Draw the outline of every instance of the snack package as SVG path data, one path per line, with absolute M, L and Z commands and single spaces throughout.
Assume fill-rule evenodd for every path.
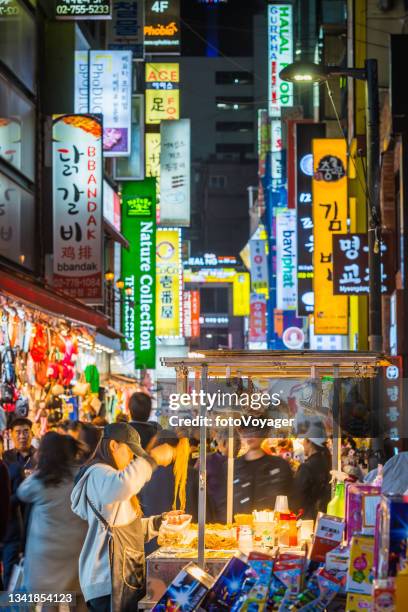
M 164 594 L 157 604 L 152 608 L 152 612 L 168 612 L 172 610 L 179 612 L 192 612 L 198 608 L 213 583 L 214 579 L 194 563 L 190 563 L 179 573 L 169 586 Z
M 367 595 L 358 593 L 348 593 L 346 603 L 346 612 L 371 612 L 372 608 L 372 602 L 373 600 L 371 595 Z
M 379 513 L 378 544 L 378 568 L 377 575 L 379 579 L 396 576 L 405 561 L 407 552 L 407 539 L 406 526 L 408 523 L 408 496 L 387 496 L 383 495 L 381 500 Z
M 272 556 L 256 551 L 252 551 L 249 555 L 248 560 L 248 564 L 255 573 L 253 583 L 248 592 L 241 594 L 236 603 L 231 609 L 231 612 L 260 612 L 264 610 L 266 606 L 268 598 L 274 560 Z M 248 586 L 248 581 L 245 582 Z
M 346 586 L 346 591 L 348 592 L 372 595 L 373 587 L 374 537 L 372 536 L 364 535 L 354 535 L 351 542 L 350 551 L 350 561 L 347 575 Z
M 305 556 L 303 552 L 298 553 L 292 552 L 281 552 L 274 566 L 274 575 L 286 586 L 286 590 L 279 607 L 279 612 L 286 612 L 296 599 L 300 591 L 303 580 L 305 565 Z
M 341 587 L 341 582 L 329 573 L 323 568 L 319 568 L 316 573 L 312 576 L 307 585 L 305 590 L 299 595 L 294 605 L 286 608 L 286 610 L 305 612 L 313 612 L 324 611 L 330 603 L 336 596 L 339 592 Z
M 380 579 L 374 580 L 373 587 L 373 603 L 372 612 L 389 612 L 398 608 L 396 608 L 395 578 L 389 578 L 387 579 Z M 408 608 L 408 597 L 405 601 L 404 608 L 400 609 L 406 611 Z
M 201 608 L 210 612 L 219 612 L 222 610 L 231 610 L 234 605 L 242 594 L 242 590 L 246 587 L 247 593 L 255 581 L 253 581 L 254 573 L 247 561 L 248 558 L 244 555 L 240 554 L 233 557 L 226 565 L 207 594 Z
M 330 551 L 326 555 L 325 568 L 327 572 L 342 582 L 340 591 L 341 593 L 345 592 L 346 577 L 348 572 L 350 557 L 350 547 L 340 545 L 340 546 Z
M 363 508 L 364 498 L 366 495 L 379 496 L 381 495 L 381 488 L 359 483 L 346 483 L 346 536 L 348 544 L 351 540 L 352 536 L 356 533 L 360 533 L 363 531 L 364 523 Z M 373 525 L 370 534 L 374 534 L 374 523 Z M 380 502 L 378 498 L 376 502 Z M 366 529 L 370 529 L 368 525 Z
M 337 517 L 321 514 L 319 514 L 317 519 L 316 530 L 312 541 L 312 545 L 310 551 L 310 559 L 321 563 L 325 562 L 326 553 L 335 548 L 342 542 L 345 524 L 343 520 Z
M 179 515 L 170 516 L 163 521 L 160 527 L 160 531 L 175 532 L 181 532 L 185 530 L 191 524 L 192 516 L 188 514 L 181 514 Z

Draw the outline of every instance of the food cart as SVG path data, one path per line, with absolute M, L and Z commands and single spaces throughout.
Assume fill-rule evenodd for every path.
M 333 377 L 335 385 L 339 378 L 374 378 L 378 372 L 378 368 L 388 364 L 382 354 L 370 352 L 336 351 L 260 351 L 238 350 L 203 350 L 188 358 L 162 358 L 163 366 L 174 367 L 176 372 L 176 384 L 179 389 L 185 388 L 189 376 L 193 374 L 197 389 L 206 390 L 209 378 L 231 378 L 235 377 L 263 379 L 284 378 L 316 380 L 317 384 L 325 377 Z M 205 550 L 206 499 L 206 427 L 204 423 L 200 428 L 198 543 L 198 564 L 204 568 Z M 233 506 L 233 468 L 232 441 L 230 437 L 228 467 L 227 522 L 232 522 Z M 341 436 L 339 430 L 337 435 L 333 435 L 333 469 L 338 470 L 340 466 L 341 446 Z M 334 421 L 339 428 L 337 401 L 332 405 Z M 205 404 L 200 406 L 200 417 L 206 417 L 207 408 Z

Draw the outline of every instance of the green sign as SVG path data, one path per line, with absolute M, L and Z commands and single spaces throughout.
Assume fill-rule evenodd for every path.
M 155 309 L 156 263 L 156 178 L 147 178 L 142 181 L 127 181 L 122 184 L 122 232 L 129 243 L 129 250 L 122 248 L 122 277 L 129 295 L 125 295 L 122 311 L 122 332 L 125 337 L 129 350 L 135 351 L 135 369 L 154 369 L 156 365 Z

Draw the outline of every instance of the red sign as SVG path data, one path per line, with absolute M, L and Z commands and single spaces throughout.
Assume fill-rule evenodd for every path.
M 191 338 L 200 338 L 200 294 L 199 290 L 191 291 Z
M 266 297 L 258 294 L 252 294 L 250 302 L 250 311 L 249 334 L 249 342 L 266 342 Z

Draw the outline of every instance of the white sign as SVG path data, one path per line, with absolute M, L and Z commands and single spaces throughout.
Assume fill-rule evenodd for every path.
M 268 97 L 269 102 L 268 107 L 270 117 L 279 117 L 281 113 L 281 107 L 293 106 L 293 84 L 281 80 L 279 76 L 280 71 L 289 64 L 293 62 L 293 9 L 291 4 L 269 4 L 268 9 Z
M 295 310 L 297 302 L 297 255 L 296 210 L 280 208 L 275 208 L 276 220 L 276 279 L 277 309 L 286 310 Z
M 103 185 L 103 213 L 104 217 L 117 231 L 121 232 L 121 213 L 120 196 L 116 192 L 104 178 Z
M 103 303 L 103 261 L 102 257 L 103 237 L 102 187 L 103 173 L 102 144 L 102 125 L 100 117 L 81 115 L 55 115 L 53 119 L 53 238 L 54 242 L 53 255 L 54 286 L 73 297 L 90 304 Z
M 304 333 L 302 329 L 297 327 L 289 327 L 283 332 L 282 339 L 284 345 L 289 349 L 298 350 L 303 348 L 305 338 Z
M 128 157 L 131 152 L 131 105 L 132 83 L 132 51 L 104 51 L 76 51 L 75 56 L 75 113 L 82 113 L 103 114 L 103 151 L 105 156 L 116 157 Z
M 310 350 L 324 351 L 347 350 L 348 348 L 348 336 L 338 335 L 316 335 L 314 332 L 314 325 L 311 320 L 309 330 L 309 344 Z
M 268 288 L 268 272 L 266 252 L 266 244 L 264 240 L 258 239 L 252 239 L 249 241 L 250 253 L 250 267 L 252 290 L 256 293 Z
M 144 0 L 113 0 L 112 7 L 112 19 L 107 24 L 107 47 L 111 50 L 128 50 L 132 51 L 134 60 L 144 60 Z
M 161 140 L 160 173 L 160 222 L 171 225 L 190 226 L 190 119 L 182 119 L 170 121 L 162 121 L 160 126 Z

